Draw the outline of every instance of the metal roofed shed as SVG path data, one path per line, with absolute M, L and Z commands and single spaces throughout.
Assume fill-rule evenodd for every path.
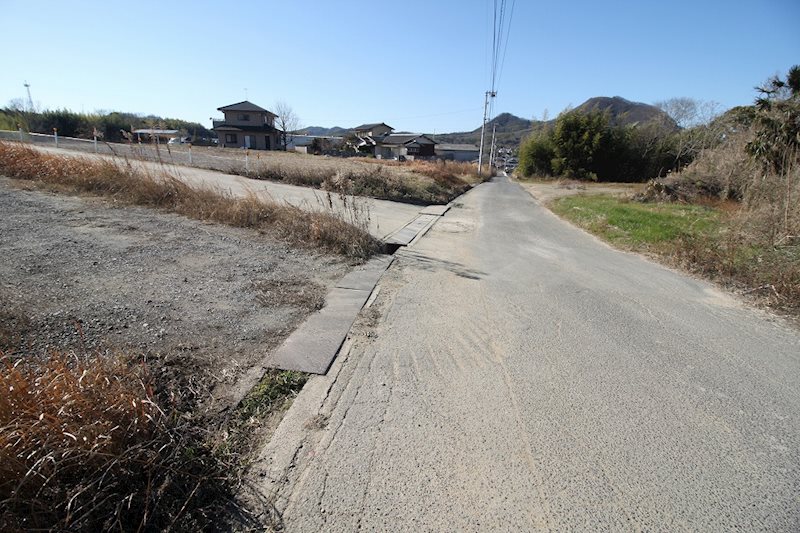
M 445 143 L 436 145 L 435 150 L 436 155 L 439 159 L 458 161 L 472 161 L 478 158 L 478 155 L 480 150 L 478 146 L 471 144 L 464 144 Z
M 137 136 L 137 140 L 141 142 L 143 135 L 150 139 L 154 139 L 157 144 L 163 139 L 169 139 L 180 135 L 180 131 L 178 130 L 159 129 L 147 128 L 143 128 L 139 129 L 134 129 L 133 134 Z

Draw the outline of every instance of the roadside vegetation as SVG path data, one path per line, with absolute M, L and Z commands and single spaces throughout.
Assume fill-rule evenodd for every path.
M 235 198 L 223 192 L 193 187 L 168 174 L 156 175 L 145 171 L 126 160 L 122 162 L 102 159 L 79 158 L 48 154 L 17 143 L 0 142 L 0 174 L 15 179 L 29 180 L 62 190 L 108 197 L 119 203 L 160 208 L 193 218 L 264 231 L 288 242 L 310 248 L 317 248 L 356 259 L 366 259 L 380 250 L 381 244 L 367 232 L 368 214 L 361 206 L 347 203 L 347 197 L 342 195 L 343 209 L 335 211 L 332 200 L 326 209 L 307 211 L 294 206 L 263 200 L 253 195 L 243 199 Z
M 315 187 L 338 194 L 360 196 L 423 205 L 447 203 L 468 190 L 472 184 L 478 182 L 477 167 L 471 164 L 440 161 L 394 161 L 366 158 L 328 158 L 299 154 L 266 153 L 256 155 L 248 170 L 240 162 L 226 169 L 231 172 L 257 179 L 264 179 L 296 185 Z
M 715 121 L 716 140 L 698 150 L 689 161 L 667 177 L 650 180 L 642 191 L 628 198 L 605 196 L 581 196 L 558 199 L 552 203 L 553 210 L 614 244 L 629 249 L 654 253 L 663 259 L 737 288 L 740 292 L 757 296 L 768 305 L 796 316 L 800 313 L 800 67 L 793 67 L 785 78 L 776 77 L 761 86 L 754 106 L 733 109 Z M 555 164 L 549 168 L 586 169 L 586 159 L 569 160 L 565 167 Z M 565 174 L 588 179 L 596 177 L 588 171 Z
M 216 516 L 232 502 L 234 482 L 227 474 L 228 465 L 203 440 L 202 432 L 188 421 L 168 401 L 159 402 L 147 366 L 126 360 L 121 356 L 84 355 L 53 353 L 44 360 L 20 359 L 0 351 L 0 489 L 0 529 L 7 531 L 54 530 L 108 531 L 204 530 L 209 528 Z M 180 390 L 172 401 L 180 401 Z
M 0 356 L 0 461 L 0 528 L 4 531 L 54 530 L 61 531 L 215 531 L 232 524 L 250 528 L 269 524 L 271 505 L 241 483 L 242 476 L 259 441 L 258 435 L 266 418 L 282 413 L 307 380 L 307 374 L 270 370 L 233 413 L 221 431 L 208 428 L 208 421 L 191 414 L 192 392 L 155 377 L 145 362 L 134 357 L 97 352 L 52 353 L 44 358 L 16 357 L 12 348 Z M 240 500 L 247 493 L 247 503 Z

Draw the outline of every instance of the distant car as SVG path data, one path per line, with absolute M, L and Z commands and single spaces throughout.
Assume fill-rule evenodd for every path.
M 176 137 L 168 139 L 168 144 L 187 144 L 191 142 L 191 138 L 189 137 Z

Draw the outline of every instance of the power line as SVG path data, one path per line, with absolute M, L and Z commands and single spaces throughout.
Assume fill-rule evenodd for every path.
M 512 0 L 511 9 L 509 15 L 508 24 L 506 32 L 505 43 L 503 48 L 503 52 L 498 75 L 498 82 L 501 77 L 505 61 L 510 35 L 511 22 L 513 18 L 514 9 L 516 0 Z
M 485 93 L 484 113 L 481 131 L 479 154 L 479 174 L 482 173 L 483 155 L 485 143 L 485 134 L 487 119 L 494 115 L 494 99 L 497 94 L 497 87 L 506 55 L 511 23 L 516 0 L 512 0 L 509 11 L 505 0 L 493 0 L 492 19 L 492 46 L 490 76 L 490 90 Z M 492 130 L 492 148 L 495 142 L 495 129 Z M 490 152 L 490 165 L 493 154 Z

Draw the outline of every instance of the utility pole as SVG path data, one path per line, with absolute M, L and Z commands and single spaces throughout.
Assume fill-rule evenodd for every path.
M 496 126 L 496 122 L 493 126 L 491 146 L 490 150 L 489 165 L 490 172 L 493 167 L 495 158 L 495 144 Z
M 480 147 L 479 152 L 479 176 L 482 176 L 483 150 L 484 152 L 485 125 L 486 127 L 488 109 L 489 99 L 490 95 L 493 99 L 496 95 L 496 92 L 492 91 L 487 91 L 485 94 L 485 100 L 483 120 L 481 131 Z

